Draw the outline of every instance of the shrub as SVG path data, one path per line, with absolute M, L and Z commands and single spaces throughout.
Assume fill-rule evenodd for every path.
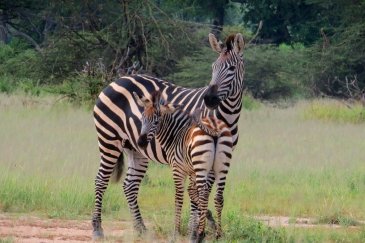
M 258 45 L 248 48 L 245 53 L 246 64 L 245 84 L 255 98 L 270 99 L 276 99 L 305 93 L 305 91 L 300 80 L 300 70 L 304 71 L 303 68 L 305 64 L 303 57 L 304 53 L 304 47 L 300 45 L 295 45 L 292 47 L 285 45 L 278 46 L 268 45 Z
M 247 110 L 255 110 L 259 108 L 260 108 L 260 103 L 253 98 L 252 95 L 248 94 L 245 94 L 242 99 L 242 107 Z
M 50 87 L 47 91 L 51 93 L 56 93 L 54 94 L 60 95 L 64 98 L 68 99 L 69 101 L 78 105 L 84 104 L 85 105 L 90 106 L 94 104 L 101 90 L 105 87 L 106 83 L 99 77 L 93 77 L 78 75 L 78 76 L 70 78 L 64 81 L 62 85 Z
M 217 54 L 213 52 L 210 48 L 205 47 L 190 56 L 186 56 L 179 61 L 176 66 L 176 71 L 168 76 L 166 78 L 179 85 L 187 87 L 201 87 L 208 84 L 211 78 L 212 72 L 211 63 L 217 58 Z

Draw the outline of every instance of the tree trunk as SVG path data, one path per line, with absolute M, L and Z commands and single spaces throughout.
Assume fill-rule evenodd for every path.
M 3 10 L 0 10 L 0 42 L 7 44 L 10 40 L 9 31 L 7 27 L 6 22 L 7 17 Z
M 220 36 L 223 29 L 224 22 L 225 10 L 223 5 L 222 7 L 218 7 L 215 11 L 215 15 L 213 21 L 213 25 L 211 30 L 212 34 L 214 34 L 218 40 L 219 38 L 220 40 Z

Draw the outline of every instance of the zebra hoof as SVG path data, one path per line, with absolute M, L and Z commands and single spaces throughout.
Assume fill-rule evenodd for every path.
M 104 238 L 104 234 L 102 229 L 100 230 L 93 231 L 93 240 L 100 240 Z
M 222 233 L 220 232 L 216 232 L 215 236 L 216 240 L 218 240 L 222 237 Z
M 203 241 L 205 237 L 205 232 L 203 232 L 199 234 L 198 237 L 197 242 L 199 243 L 203 242 Z
M 137 232 L 139 236 L 141 236 L 147 232 L 147 229 L 145 225 L 138 225 L 140 226 L 136 226 L 135 229 Z
M 216 230 L 216 223 L 213 217 L 212 212 L 208 209 L 206 217 L 207 217 L 207 225 L 211 230 L 211 231 L 215 232 Z
M 193 231 L 191 236 L 190 241 L 192 243 L 199 243 L 203 242 L 203 241 L 205 237 L 205 232 L 203 232 L 199 234 L 198 235 L 197 231 Z
M 190 237 L 190 243 L 196 243 L 197 241 L 198 236 L 197 231 L 198 230 L 192 230 Z

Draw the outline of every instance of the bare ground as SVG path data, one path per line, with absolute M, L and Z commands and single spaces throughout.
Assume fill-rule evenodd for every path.
M 92 229 L 90 220 L 74 220 L 52 219 L 43 219 L 36 217 L 28 216 L 16 217 L 5 214 L 0 214 L 0 239 L 8 239 L 15 242 L 37 243 L 44 242 L 74 242 L 72 243 L 92 241 Z M 103 226 L 106 237 L 103 242 L 141 242 L 143 241 L 133 234 L 133 228 L 131 222 L 115 221 L 104 221 Z M 162 242 L 165 240 L 159 238 L 150 231 L 144 239 L 144 240 L 148 239 L 149 242 Z
M 6 214 L 0 214 L 0 239 L 8 239 L 15 242 L 38 242 L 79 242 L 92 241 L 92 229 L 90 220 L 75 220 L 53 219 L 43 219 L 31 216 L 14 216 Z M 142 239 L 133 234 L 133 228 L 131 222 L 115 221 L 104 221 L 103 226 L 106 237 L 103 242 L 167 242 L 168 240 L 161 238 L 151 230 Z M 298 227 L 328 227 L 337 228 L 342 226 L 337 225 L 323 224 L 315 224 L 311 218 L 302 218 L 292 219 L 288 217 L 280 216 L 259 216 L 254 218 L 261 221 L 268 226 L 275 227 L 281 226 L 285 227 L 289 226 Z M 149 226 L 150 229 L 153 227 Z

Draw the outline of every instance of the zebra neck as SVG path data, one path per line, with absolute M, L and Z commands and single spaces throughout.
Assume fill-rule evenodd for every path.
M 182 137 L 183 137 L 184 132 L 191 126 L 192 122 L 191 118 L 183 111 L 179 110 L 171 114 L 167 114 L 163 115 L 159 126 L 157 131 L 156 138 L 158 140 L 162 147 L 167 148 L 171 146 L 173 142 Z

